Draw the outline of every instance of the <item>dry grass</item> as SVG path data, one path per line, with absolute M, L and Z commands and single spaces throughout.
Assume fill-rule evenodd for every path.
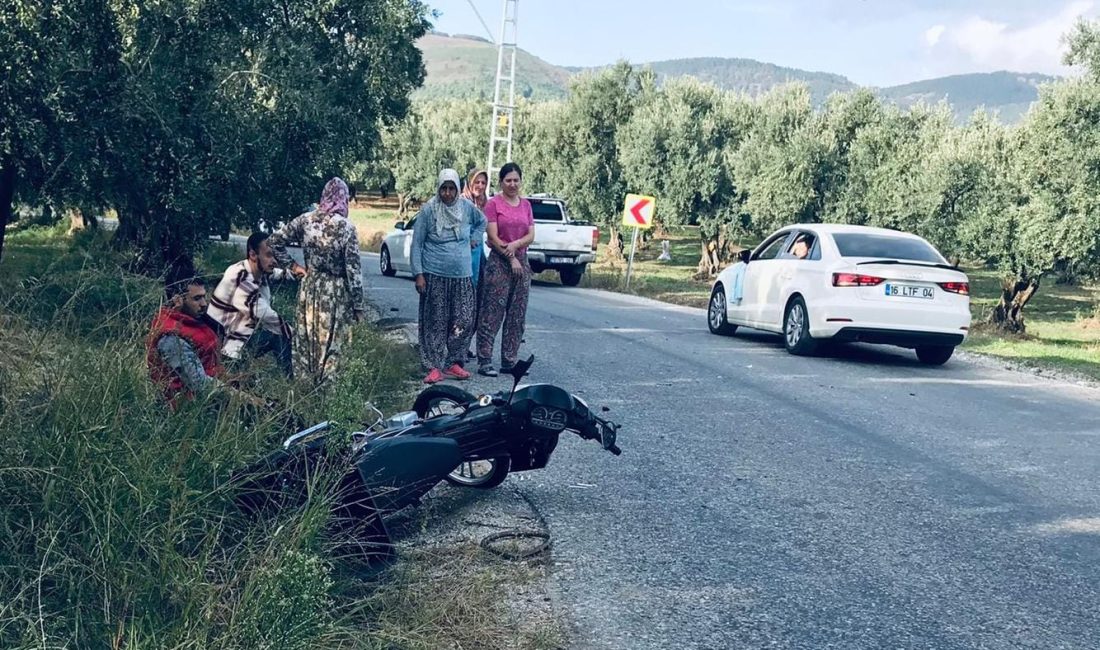
M 544 579 L 544 569 L 537 565 L 502 561 L 471 544 L 463 546 L 410 552 L 405 557 L 392 582 L 379 589 L 361 605 L 370 612 L 365 617 L 375 622 L 372 648 L 391 650 L 481 649 L 490 650 L 553 650 L 564 647 L 565 631 L 556 619 L 534 615 L 527 609 L 514 609 L 508 604 L 517 602 L 516 593 L 532 583 Z
M 501 563 L 467 548 L 443 554 L 410 553 L 395 567 L 376 577 L 364 576 L 324 532 L 328 511 L 326 491 L 319 488 L 303 508 L 260 520 L 245 517 L 234 505 L 227 475 L 269 452 L 286 434 L 280 414 L 251 415 L 228 407 L 211 413 L 198 404 L 170 414 L 159 404 L 145 369 L 142 336 L 161 295 L 154 281 L 125 273 L 100 241 L 86 247 L 48 238 L 11 244 L 0 266 L 0 426 L 7 438 L 0 455 L 0 647 L 209 648 L 556 648 L 559 637 L 553 624 L 531 631 L 508 605 L 512 591 L 540 577 L 525 565 Z M 342 376 L 323 396 L 287 383 L 267 361 L 254 367 L 254 389 L 279 400 L 308 420 L 330 419 L 351 426 L 363 417 L 368 399 L 387 412 L 409 406 L 417 363 L 412 351 L 365 326 L 358 326 Z M 201 265 L 212 274 L 238 254 L 218 247 Z M 292 291 L 275 299 L 290 303 Z

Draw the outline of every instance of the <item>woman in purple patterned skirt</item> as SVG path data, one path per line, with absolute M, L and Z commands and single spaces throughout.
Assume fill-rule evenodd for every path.
M 491 253 L 485 265 L 479 291 L 479 318 L 477 338 L 478 373 L 487 376 L 497 376 L 498 372 L 492 365 L 494 341 L 497 331 L 501 329 L 501 371 L 507 371 L 516 363 L 523 338 L 532 271 L 527 261 L 527 248 L 534 239 L 534 223 L 531 203 L 521 196 L 522 170 L 516 163 L 508 163 L 501 168 L 499 175 L 502 191 L 487 202 L 484 210 Z

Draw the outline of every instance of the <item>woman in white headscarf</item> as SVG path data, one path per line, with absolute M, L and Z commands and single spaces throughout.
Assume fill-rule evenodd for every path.
M 421 361 L 428 373 L 423 382 L 433 384 L 448 378 L 468 379 L 471 375 L 461 367 L 475 329 L 474 318 L 476 299 L 472 283 L 471 241 L 480 241 L 484 235 L 486 219 L 473 203 L 459 195 L 460 178 L 454 169 L 445 169 L 439 174 L 436 195 L 424 205 L 414 219 L 411 265 L 420 299 L 419 314 L 419 345 Z

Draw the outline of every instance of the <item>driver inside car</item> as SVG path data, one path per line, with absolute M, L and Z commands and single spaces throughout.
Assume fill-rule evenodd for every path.
M 798 236 L 792 246 L 790 251 L 793 256 L 798 259 L 806 259 L 809 255 L 813 242 L 810 236 L 804 234 Z

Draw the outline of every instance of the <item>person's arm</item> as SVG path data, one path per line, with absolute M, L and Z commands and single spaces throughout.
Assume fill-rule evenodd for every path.
M 499 234 L 499 230 L 497 221 L 498 217 L 498 213 L 495 201 L 491 200 L 487 204 L 484 213 L 487 221 L 486 230 L 490 248 L 507 257 L 511 257 L 511 251 L 508 250 L 507 244 L 500 239 Z
M 179 376 L 184 385 L 192 394 L 199 395 L 212 391 L 219 386 L 218 380 L 206 374 L 201 361 L 190 344 L 181 337 L 174 334 L 166 334 L 157 341 L 156 349 L 163 362 Z
M 421 293 L 426 289 L 426 282 L 424 277 L 423 260 L 424 244 L 428 236 L 434 221 L 429 210 L 422 208 L 415 217 L 413 236 L 411 244 L 410 261 L 411 271 L 415 279 L 416 290 Z
M 252 303 L 252 315 L 260 327 L 276 335 L 285 336 L 289 336 L 289 328 L 281 317 L 271 306 L 269 302 L 257 288 L 257 294 Z
M 296 277 L 304 276 L 305 270 L 301 265 L 297 264 L 286 250 L 286 246 L 291 242 L 302 242 L 305 226 L 311 213 L 305 213 L 295 218 L 276 231 L 269 237 L 268 241 L 273 250 L 277 262 L 282 268 L 290 270 Z
M 472 250 L 482 246 L 486 230 L 487 222 L 485 215 L 471 201 L 469 210 L 471 217 L 471 230 L 470 237 Z
M 523 200 L 521 205 L 525 208 L 528 224 L 528 229 L 525 235 L 519 239 L 509 243 L 508 247 L 513 254 L 519 250 L 527 247 L 534 241 L 535 235 L 535 228 L 532 209 L 529 201 Z
M 235 264 L 227 268 L 222 277 L 213 291 L 207 310 L 208 315 L 215 309 L 222 312 L 221 317 L 216 319 L 221 326 L 225 327 L 231 319 L 229 315 L 238 309 L 233 303 L 233 298 L 237 284 L 238 272 L 234 271 Z
M 259 407 L 265 406 L 264 401 L 258 397 L 232 387 L 218 379 L 207 375 L 198 356 L 190 344 L 178 335 L 166 334 L 157 342 L 156 349 L 164 363 L 177 373 L 186 388 L 195 396 L 205 398 L 217 390 L 237 397 L 243 401 Z
M 356 228 L 350 221 L 346 221 L 348 232 L 345 242 L 345 249 L 344 253 L 347 279 L 353 311 L 357 320 L 361 319 L 365 313 L 365 304 L 361 264 L 361 257 Z

